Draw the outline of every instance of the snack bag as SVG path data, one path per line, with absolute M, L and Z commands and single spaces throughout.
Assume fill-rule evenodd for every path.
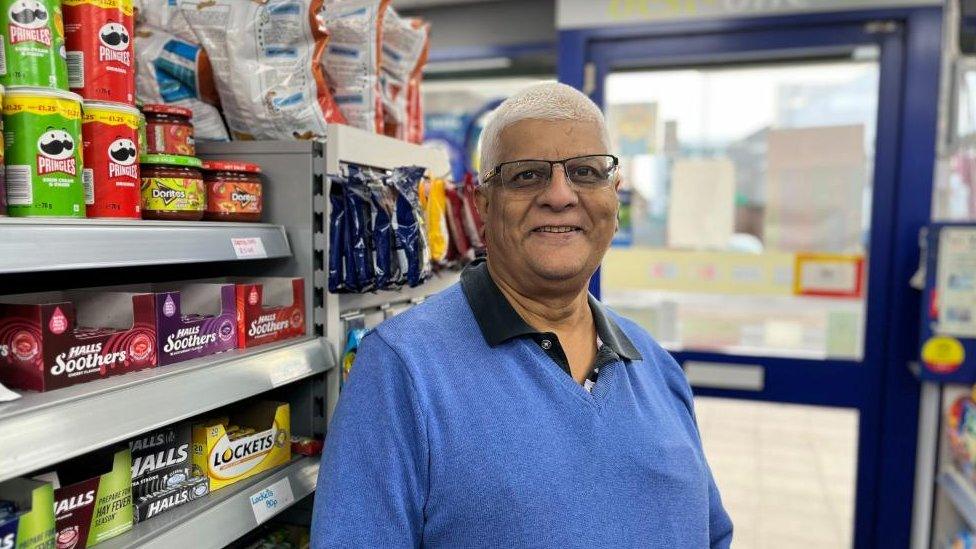
M 146 25 L 163 30 L 186 42 L 199 43 L 197 38 L 181 11 L 180 6 L 181 0 L 132 0 L 136 13 L 136 25 Z
M 466 174 L 464 183 L 459 193 L 461 197 L 463 204 L 462 216 L 464 229 L 472 248 L 477 252 L 485 250 L 485 245 L 483 239 L 483 230 L 484 224 L 476 205 L 476 187 L 474 183 L 473 175 L 470 172 Z
M 210 63 L 206 53 L 200 46 L 155 27 L 144 25 L 138 28 L 135 34 L 135 49 L 137 62 L 136 89 L 138 99 L 147 104 L 168 104 L 188 108 L 193 111 L 194 132 L 196 139 L 214 141 L 228 141 L 229 137 L 219 110 L 214 106 L 219 103 Z
M 324 136 L 328 122 L 345 123 L 344 119 L 327 87 L 321 64 L 321 57 L 328 38 L 315 15 L 321 8 L 322 0 L 270 0 L 259 2 L 235 0 L 182 0 L 180 5 L 182 13 L 206 51 L 212 64 L 223 111 L 233 136 L 238 139 L 310 139 Z
M 368 330 L 361 328 L 356 328 L 349 331 L 347 335 L 347 341 L 343 355 L 340 388 L 346 383 L 351 372 L 360 343 L 362 339 L 366 334 Z
M 475 253 L 471 245 L 464 227 L 464 203 L 458 191 L 454 185 L 450 185 L 445 190 L 447 209 L 447 224 L 449 232 L 449 246 L 447 260 L 452 263 L 457 262 L 465 264 L 475 259 Z
M 340 293 L 346 289 L 343 247 L 345 240 L 345 202 L 343 194 L 344 179 L 338 176 L 332 176 L 329 197 L 331 210 L 329 225 L 328 285 L 330 293 Z
M 407 136 L 408 117 L 407 112 L 407 88 L 427 45 L 427 33 L 421 20 L 414 18 L 401 18 L 391 6 L 383 19 L 382 50 L 380 80 L 383 100 L 384 132 L 388 136 L 405 140 Z
M 372 239 L 370 228 L 370 221 L 372 217 L 370 196 L 369 191 L 363 182 L 349 177 L 343 187 L 345 202 L 345 249 L 346 253 L 345 264 L 346 269 L 345 282 L 348 290 L 363 293 L 375 290 L 375 272 L 373 266 Z
M 321 62 L 336 102 L 349 125 L 373 132 L 382 134 L 384 121 L 382 95 L 380 91 L 379 76 L 381 61 L 383 22 L 390 0 L 326 0 L 324 7 L 318 14 L 330 37 Z
M 351 175 L 351 178 L 360 178 L 370 192 L 371 208 L 371 217 L 370 221 L 375 279 L 376 288 L 389 290 L 398 288 L 402 283 L 400 263 L 396 255 L 393 226 L 393 214 L 395 207 L 395 192 L 378 177 L 363 170 L 359 170 L 356 174 Z
M 395 219 L 395 229 L 398 251 L 402 248 L 406 259 L 406 282 L 411 287 L 416 287 L 431 276 L 430 254 L 423 223 L 423 217 L 419 202 L 419 185 L 426 168 L 415 166 L 394 169 L 389 181 L 397 192 Z
M 406 140 L 411 143 L 422 144 L 424 135 L 424 122 L 422 96 L 420 88 L 422 80 L 423 70 L 427 63 L 430 45 L 429 41 L 430 25 L 419 19 L 414 19 L 412 24 L 416 25 L 424 32 L 424 46 L 420 57 L 413 71 L 407 87 L 407 121 Z
M 420 201 L 424 214 L 424 220 L 427 232 L 431 258 L 432 263 L 440 265 L 447 260 L 448 241 L 446 183 L 444 179 L 436 178 L 425 182 L 420 186 Z

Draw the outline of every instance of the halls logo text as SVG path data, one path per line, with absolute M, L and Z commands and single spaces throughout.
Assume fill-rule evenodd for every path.
M 248 336 L 253 337 L 260 337 L 272 334 L 289 328 L 290 324 L 287 320 L 281 321 L 277 321 L 277 314 L 267 314 L 260 316 L 251 322 L 248 332 Z
M 66 513 L 73 511 L 81 507 L 92 504 L 95 498 L 95 491 L 92 490 L 85 493 L 70 497 L 70 498 L 56 501 L 54 510 L 56 516 L 61 516 Z
M 155 501 L 149 505 L 144 520 L 157 515 L 169 509 L 183 504 L 190 500 L 190 488 L 185 488 L 172 494 L 165 498 Z
M 278 434 L 278 427 L 276 423 L 271 429 L 232 441 L 226 436 L 222 437 L 210 452 L 209 459 L 211 474 L 215 477 L 221 479 L 232 479 L 240 476 L 260 465 L 263 460 L 264 455 L 269 453 L 274 447 L 276 438 Z
M 181 465 L 187 461 L 189 454 L 189 444 L 184 444 L 178 447 L 172 448 L 155 453 L 143 456 L 133 456 L 132 465 L 132 478 L 140 478 L 148 474 L 176 465 Z
M 0 538 L 0 549 L 15 549 L 15 533 L 11 532 L 6 535 L 2 538 Z
M 210 344 L 216 343 L 218 335 L 217 333 L 199 334 L 201 326 L 195 326 L 178 330 L 176 334 L 168 335 L 162 351 L 169 353 L 182 350 L 201 348 Z
M 102 354 L 102 342 L 71 347 L 67 352 L 58 354 L 55 358 L 55 362 L 50 371 L 51 375 L 58 376 L 66 373 L 71 374 L 90 370 L 99 369 L 104 365 L 109 365 L 124 362 L 127 357 L 126 351 L 119 351 Z

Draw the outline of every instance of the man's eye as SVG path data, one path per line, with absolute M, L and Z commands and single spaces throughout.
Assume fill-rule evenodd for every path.
M 584 177 L 591 177 L 596 175 L 597 173 L 595 169 L 591 167 L 587 166 L 580 166 L 575 168 L 573 173 L 577 176 Z
M 514 180 L 521 182 L 530 182 L 535 181 L 541 177 L 537 171 L 529 170 L 518 173 Z

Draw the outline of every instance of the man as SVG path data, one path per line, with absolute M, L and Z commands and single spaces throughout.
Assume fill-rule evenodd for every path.
M 312 541 L 313 547 L 630 547 L 675 548 L 729 547 L 733 530 L 703 454 L 693 414 L 691 392 L 678 365 L 643 329 L 603 307 L 587 293 L 587 284 L 607 250 L 617 226 L 617 159 L 609 155 L 609 140 L 601 111 L 580 92 L 560 84 L 542 84 L 515 95 L 498 107 L 483 132 L 481 147 L 483 174 L 477 205 L 485 221 L 488 262 L 467 267 L 459 284 L 375 328 L 362 342 L 351 377 L 341 397 L 326 443 L 315 501 Z

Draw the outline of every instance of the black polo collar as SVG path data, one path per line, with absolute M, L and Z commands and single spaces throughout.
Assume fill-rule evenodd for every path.
M 460 276 L 462 289 L 473 312 L 486 342 L 493 347 L 508 340 L 523 336 L 535 336 L 541 333 L 528 324 L 515 310 L 493 280 L 487 268 L 487 261 L 475 261 L 464 269 Z M 591 295 L 588 295 L 589 303 L 593 316 L 597 334 L 603 343 L 623 359 L 632 360 L 643 360 L 641 355 L 630 339 L 613 319 L 609 317 L 603 305 Z

